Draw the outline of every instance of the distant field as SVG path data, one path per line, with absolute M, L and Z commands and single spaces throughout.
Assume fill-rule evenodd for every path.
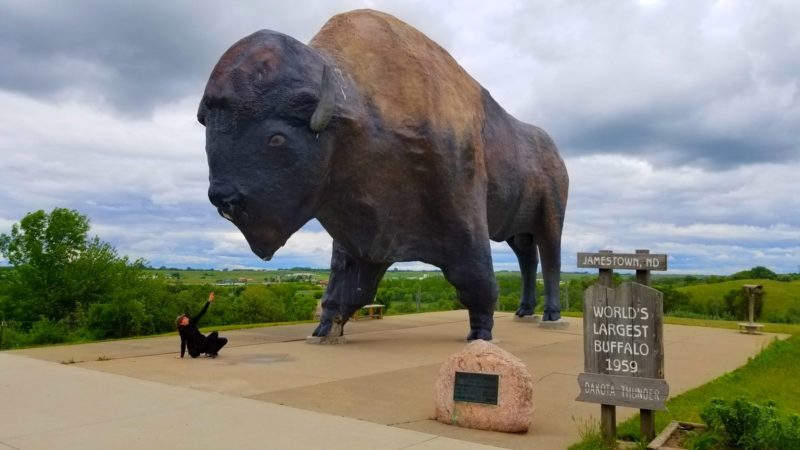
M 743 284 L 756 284 L 764 286 L 764 303 L 762 317 L 766 320 L 770 317 L 782 317 L 792 309 L 800 310 L 800 281 L 786 282 L 758 279 L 744 279 L 717 283 L 688 286 L 678 288 L 679 291 L 692 295 L 692 302 L 700 302 L 721 301 L 729 291 L 741 289 Z
M 149 273 L 162 276 L 171 281 L 187 284 L 211 284 L 222 283 L 229 284 L 245 282 L 249 284 L 256 283 L 287 281 L 306 281 L 315 282 L 328 279 L 329 274 L 327 270 L 254 270 L 186 270 L 152 269 Z
M 258 283 L 282 281 L 307 281 L 316 282 L 329 279 L 329 270 L 325 269 L 246 270 L 197 270 L 175 269 L 150 269 L 149 273 L 165 277 L 169 280 L 186 284 L 213 284 L 226 281 L 235 283 L 245 279 L 249 283 Z M 384 278 L 389 279 L 422 279 L 430 277 L 442 277 L 442 271 L 416 271 L 394 270 L 389 269 Z M 597 275 L 582 273 L 562 273 L 562 280 L 566 281 Z M 520 273 L 516 271 L 498 271 L 496 277 L 520 277 Z M 297 278 L 310 277 L 310 280 Z M 537 278 L 542 279 L 541 272 Z

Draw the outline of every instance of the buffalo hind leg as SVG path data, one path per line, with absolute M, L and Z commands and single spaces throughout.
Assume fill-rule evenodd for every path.
M 470 341 L 478 339 L 490 341 L 492 336 L 494 308 L 498 293 L 487 242 L 486 249 L 479 257 L 473 258 L 466 257 L 442 267 L 446 279 L 456 288 L 460 302 L 469 309 L 470 331 L 466 339 Z
M 322 301 L 322 313 L 319 324 L 313 332 L 312 336 L 329 336 L 333 330 L 343 336 L 343 327 L 351 316 L 363 306 L 373 301 L 380 280 L 390 265 L 386 263 L 372 263 L 360 260 L 348 254 L 341 245 L 334 241 L 332 254 L 330 279 Z
M 560 281 L 561 259 L 561 235 L 563 220 L 552 219 L 543 226 L 542 241 L 538 243 L 544 283 L 544 311 L 542 321 L 555 321 L 561 319 L 560 308 Z
M 517 257 L 519 264 L 521 273 L 523 288 L 519 307 L 516 312 L 516 316 L 521 317 L 533 315 L 536 304 L 536 282 L 538 259 L 538 252 L 532 235 L 528 234 L 517 234 L 506 241 Z

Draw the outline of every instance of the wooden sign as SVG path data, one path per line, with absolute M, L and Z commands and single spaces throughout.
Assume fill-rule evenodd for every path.
M 617 269 L 630 270 L 667 271 L 667 254 L 652 254 L 646 253 L 628 254 L 602 253 L 578 253 L 577 267 L 580 268 Z
M 643 378 L 636 377 L 601 374 L 581 373 L 578 377 L 578 382 L 580 386 L 580 393 L 576 400 L 580 401 L 653 410 L 667 410 L 664 403 L 669 393 L 668 383 L 663 379 Z
M 650 409 L 663 409 L 668 390 L 663 382 L 664 372 L 663 349 L 662 295 L 659 291 L 638 283 L 623 283 L 616 290 L 597 284 L 586 290 L 584 304 L 584 369 L 588 377 L 583 377 L 583 381 L 589 381 L 600 388 L 587 391 L 585 383 L 581 383 L 581 394 L 577 400 Z M 637 378 L 622 384 L 620 378 Z M 598 378 L 593 375 L 605 375 Z

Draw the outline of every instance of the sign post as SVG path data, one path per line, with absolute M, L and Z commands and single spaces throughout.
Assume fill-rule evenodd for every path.
M 655 436 L 655 410 L 666 410 L 664 403 L 668 395 L 668 386 L 664 379 L 662 316 L 663 312 L 662 293 L 649 287 L 651 270 L 667 270 L 667 255 L 651 255 L 648 250 L 637 250 L 635 254 L 614 254 L 609 251 L 578 254 L 578 267 L 599 268 L 599 282 L 586 290 L 584 305 L 584 372 L 578 376 L 580 394 L 576 400 L 601 404 L 601 431 L 605 441 L 613 444 L 616 439 L 616 405 L 640 408 L 641 435 L 651 441 Z M 636 269 L 636 283 L 624 283 L 614 290 L 612 282 L 614 269 Z

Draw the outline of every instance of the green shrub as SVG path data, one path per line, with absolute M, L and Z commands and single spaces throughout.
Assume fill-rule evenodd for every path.
M 435 311 L 446 311 L 460 309 L 462 308 L 461 304 L 456 301 L 452 299 L 441 299 L 436 302 Z
M 773 402 L 769 402 L 765 405 L 759 405 L 741 398 L 735 400 L 730 403 L 718 398 L 712 400 L 710 404 L 704 408 L 700 415 L 703 420 L 709 427 L 709 433 L 695 441 L 692 448 L 701 449 L 721 449 L 728 448 L 746 450 L 779 450 L 800 448 L 800 415 L 780 416 Z
M 749 270 L 737 272 L 730 276 L 730 279 L 738 280 L 739 279 L 775 279 L 778 277 L 776 273 L 769 269 L 763 266 L 756 266 Z
M 688 310 L 691 303 L 691 294 L 678 290 L 671 286 L 663 286 L 659 288 L 663 295 L 663 312 L 666 314 L 670 314 L 675 311 L 684 311 Z
M 518 308 L 520 303 L 520 299 L 519 295 L 515 294 L 508 294 L 499 296 L 498 301 L 498 306 L 500 311 L 504 311 L 515 312 Z
M 285 320 L 294 321 L 305 320 L 309 320 L 313 318 L 317 303 L 317 299 L 322 297 L 316 297 L 316 292 L 311 295 L 296 293 L 293 299 L 286 304 L 286 315 Z
M 403 314 L 408 313 L 412 313 L 416 312 L 416 306 L 414 302 L 408 301 L 397 301 L 392 303 L 392 309 L 393 313 Z
M 31 324 L 26 324 L 15 321 L 7 321 L 1 326 L 2 330 L 0 334 L 0 350 L 6 350 L 37 345 L 32 342 L 34 336 L 30 334 Z M 56 342 L 62 342 L 54 339 L 44 339 L 47 340 L 53 340 Z
M 237 308 L 239 323 L 251 323 L 274 322 L 286 321 L 286 317 L 284 304 L 274 291 L 262 285 L 251 285 L 246 288 L 239 297 Z
M 769 419 L 759 434 L 759 437 L 765 448 L 776 449 L 800 449 L 800 415 L 793 414 L 783 420 L 776 417 Z
M 739 320 L 744 320 L 749 319 L 749 299 L 742 289 L 734 289 L 726 293 L 724 297 L 725 303 L 729 314 Z M 754 316 L 753 320 L 760 318 L 763 310 L 764 300 L 764 293 L 754 295 Z
M 150 333 L 152 329 L 150 318 L 146 312 L 143 304 L 136 300 L 122 299 L 106 303 L 98 303 L 90 306 L 87 316 L 87 328 L 96 339 L 119 338 Z
M 34 322 L 28 334 L 26 344 L 41 345 L 51 344 L 64 342 L 67 334 L 67 328 L 63 323 L 52 321 L 42 316 L 39 321 Z

